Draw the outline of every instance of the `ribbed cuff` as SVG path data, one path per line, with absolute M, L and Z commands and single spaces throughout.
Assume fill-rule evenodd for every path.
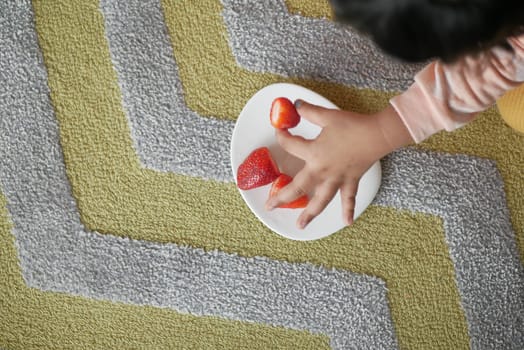
M 396 96 L 389 101 L 398 114 L 415 142 L 419 143 L 426 139 L 430 136 L 446 128 L 436 114 L 439 114 L 431 105 L 423 91 L 419 87 L 418 83 L 414 83 L 410 88 L 400 95 Z

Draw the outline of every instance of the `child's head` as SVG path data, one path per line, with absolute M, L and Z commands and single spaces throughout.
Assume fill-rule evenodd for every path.
M 524 22 L 524 0 L 330 0 L 336 18 L 352 25 L 357 29 L 370 35 L 375 42 L 387 53 L 408 61 L 419 61 L 437 57 L 449 62 L 464 54 L 479 51 L 503 43 L 504 39 L 522 29 Z

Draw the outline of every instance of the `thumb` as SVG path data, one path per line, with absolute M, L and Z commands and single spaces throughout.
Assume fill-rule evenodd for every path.
M 337 110 L 322 107 L 317 105 L 311 104 L 301 99 L 297 99 L 294 103 L 296 109 L 300 116 L 317 125 L 321 127 L 326 126 L 331 118 L 332 112 Z
M 311 141 L 306 139 L 301 136 L 289 134 L 291 133 L 285 129 L 276 129 L 276 137 L 278 142 L 283 149 L 289 153 L 301 159 L 306 159 L 307 155 L 308 145 Z

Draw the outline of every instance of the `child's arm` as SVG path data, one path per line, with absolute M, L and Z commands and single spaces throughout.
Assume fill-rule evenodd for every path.
M 474 118 L 476 112 L 483 111 L 505 92 L 519 85 L 524 79 L 524 36 L 508 40 L 514 52 L 496 48 L 482 54 L 475 58 L 467 57 L 452 65 L 447 65 L 437 62 L 430 64 L 417 75 L 414 84 L 404 93 L 392 99 L 391 105 L 377 114 L 366 116 L 348 111 L 331 110 L 303 103 L 297 109 L 301 116 L 322 127 L 322 131 L 315 140 L 307 140 L 284 131 L 277 131 L 277 139 L 284 149 L 305 161 L 305 166 L 295 177 L 293 181 L 267 202 L 268 210 L 290 201 L 306 193 L 314 192 L 313 198 L 298 218 L 297 225 L 302 228 L 323 211 L 339 189 L 341 193 L 343 216 L 346 223 L 352 224 L 356 192 L 360 178 L 374 162 L 391 152 L 414 141 L 419 142 L 442 129 L 453 130 Z
M 446 65 L 439 61 L 433 62 L 416 75 L 415 82 L 407 91 L 391 100 L 392 104 L 400 116 L 416 142 L 420 142 L 435 133 L 442 130 L 452 131 L 473 119 L 477 113 L 486 109 L 495 103 L 503 94 L 524 82 L 524 35 L 507 40 L 514 52 L 498 47 L 482 53 L 475 57 L 467 56 L 452 64 Z

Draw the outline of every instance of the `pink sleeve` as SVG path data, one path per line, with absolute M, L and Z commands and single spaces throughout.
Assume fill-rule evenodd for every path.
M 467 56 L 452 64 L 447 65 L 439 61 L 435 61 L 427 66 L 415 76 L 415 81 L 411 87 L 402 94 L 395 97 L 390 101 L 408 129 L 415 142 L 420 142 L 437 132 L 443 130 L 452 131 L 462 126 L 473 119 L 477 113 L 488 108 L 507 91 L 519 86 L 524 80 L 524 35 L 508 39 L 513 51 L 497 47 L 476 56 Z

